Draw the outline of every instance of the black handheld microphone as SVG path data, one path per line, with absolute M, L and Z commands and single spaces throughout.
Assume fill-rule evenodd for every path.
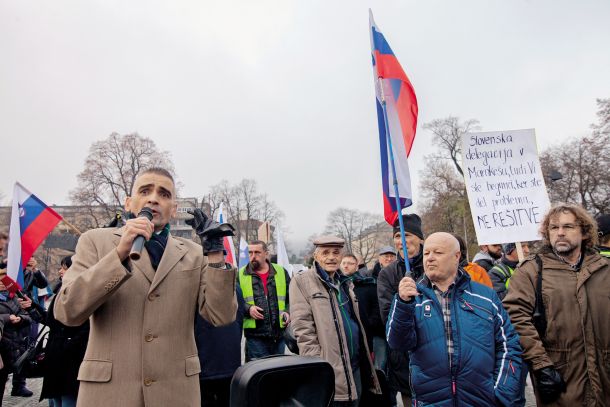
M 138 235 L 133 241 L 131 250 L 128 257 L 132 260 L 139 260 L 141 256 L 141 252 L 144 246 L 145 240 L 144 236 Z M 147 219 L 152 221 L 153 217 L 152 209 L 145 207 L 141 209 L 137 217 L 146 217 Z

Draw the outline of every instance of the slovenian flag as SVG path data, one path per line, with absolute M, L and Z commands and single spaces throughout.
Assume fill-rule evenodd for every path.
M 231 236 L 225 236 L 223 239 L 223 243 L 225 251 L 226 251 L 225 262 L 229 263 L 235 267 L 237 267 L 237 265 L 233 243 Z M 220 205 L 218 217 L 217 221 L 222 224 L 224 223 L 223 208 L 223 204 L 221 203 Z
M 249 263 L 249 253 L 248 244 L 246 240 L 242 237 L 240 238 L 239 255 L 239 267 L 240 269 L 245 266 Z
M 382 183 L 385 219 L 391 226 L 395 223 L 400 209 L 412 205 L 412 198 L 410 176 L 407 158 L 410 152 L 416 133 L 418 110 L 417 100 L 413 87 L 386 40 L 374 22 L 372 13 L 369 9 L 372 58 L 375 84 L 381 159 Z M 397 208 L 396 203 L 388 142 L 388 137 L 391 138 L 401 207 Z M 382 91 L 385 98 L 385 105 L 387 116 L 389 134 L 386 134 L 386 125 L 383 107 Z
M 14 280 L 21 286 L 23 286 L 23 270 L 38 247 L 61 220 L 63 218 L 20 184 L 16 182 L 14 189 L 9 236 L 10 237 L 7 264 L 7 275 Z

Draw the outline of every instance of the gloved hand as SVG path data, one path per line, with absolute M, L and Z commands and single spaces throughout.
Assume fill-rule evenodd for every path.
M 537 388 L 541 401 L 546 404 L 551 403 L 558 399 L 561 393 L 566 392 L 566 385 L 558 371 L 553 367 L 545 367 L 535 372 L 535 376 L 537 381 Z
M 193 209 L 189 208 L 186 212 L 194 216 L 192 219 L 187 219 L 185 222 L 193 228 L 198 236 L 200 237 L 204 253 L 206 255 L 211 252 L 224 251 L 223 240 L 224 236 L 234 236 L 234 230 L 233 226 L 227 223 L 221 224 L 211 219 L 198 208 Z

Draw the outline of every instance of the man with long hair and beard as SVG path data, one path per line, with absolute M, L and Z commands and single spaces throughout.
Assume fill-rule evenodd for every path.
M 602 257 L 597 251 L 598 237 L 597 225 L 589 213 L 579 205 L 563 204 L 553 207 L 545 216 L 539 229 L 543 239 L 543 246 L 538 254 L 529 257 L 517 268 L 510 281 L 510 288 L 503 302 L 520 337 L 524 360 L 529 366 L 532 377 L 538 405 L 551 406 L 610 406 L 610 325 L 608 321 L 608 310 L 610 306 L 610 265 L 607 258 Z

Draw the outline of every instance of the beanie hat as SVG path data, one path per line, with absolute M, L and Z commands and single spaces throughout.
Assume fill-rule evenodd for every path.
M 502 250 L 504 254 L 509 254 L 514 250 L 516 249 L 516 244 L 514 243 L 504 243 L 506 244 L 502 244 Z
M 604 236 L 610 234 L 610 215 L 604 214 L 596 218 L 596 219 L 598 226 L 598 230 L 599 236 Z
M 421 226 L 421 219 L 418 215 L 414 214 L 403 214 L 402 217 L 404 225 L 405 231 L 406 233 L 410 233 L 418 237 L 423 240 L 424 238 Z M 400 231 L 400 226 L 398 218 L 394 224 L 393 231 L 393 235 Z

